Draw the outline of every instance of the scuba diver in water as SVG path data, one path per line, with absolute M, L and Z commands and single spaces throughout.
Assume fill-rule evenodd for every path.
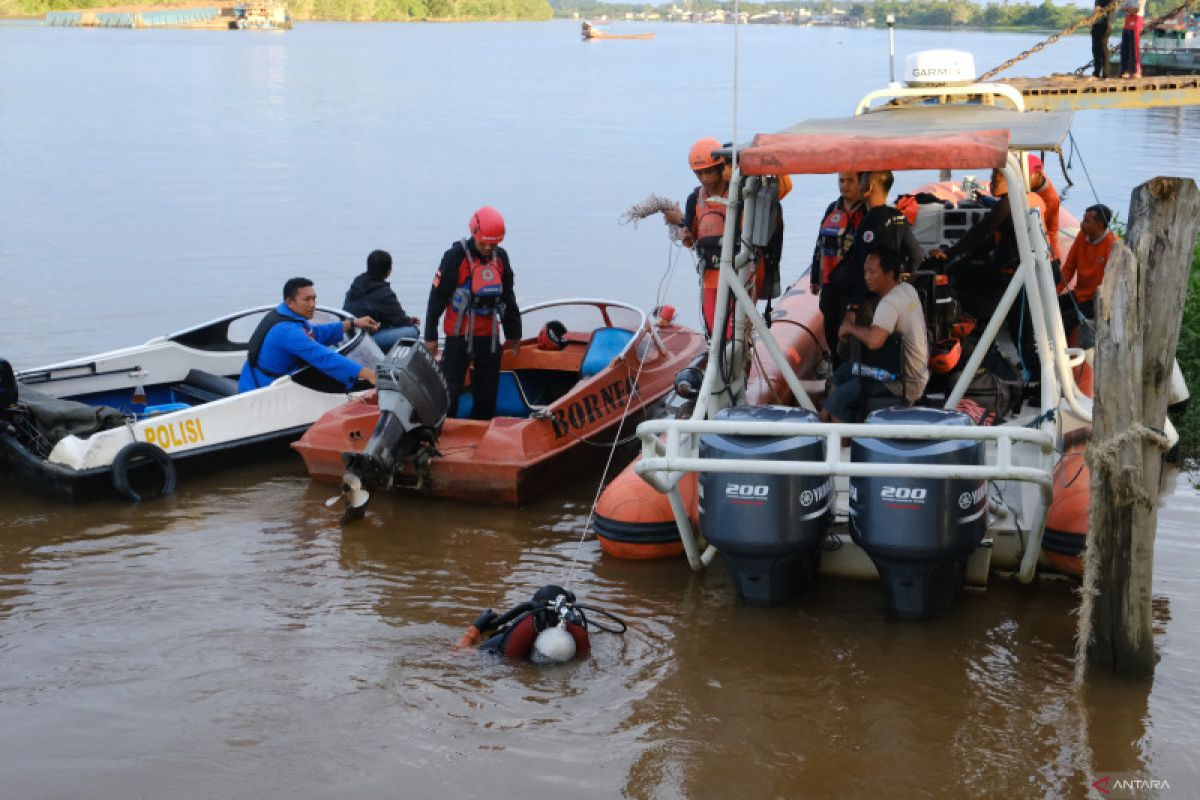
M 623 622 L 610 613 L 598 608 L 577 603 L 575 593 L 553 584 L 540 588 L 531 599 L 499 615 L 492 609 L 484 610 L 455 645 L 456 650 L 472 648 L 514 659 L 526 659 L 538 662 L 565 662 L 575 658 L 585 658 L 590 652 L 589 626 L 609 632 L 623 634 L 627 628 Z M 586 618 L 585 609 L 615 622 L 619 627 L 611 628 Z

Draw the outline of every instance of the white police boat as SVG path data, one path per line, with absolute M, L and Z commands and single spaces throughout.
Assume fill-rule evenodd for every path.
M 6 362 L 0 360 L 0 471 L 8 471 L 40 491 L 71 500 L 114 494 L 133 501 L 173 491 L 178 469 L 208 467 L 284 449 L 324 413 L 357 395 L 310 366 L 253 391 L 238 394 L 237 379 L 245 360 L 250 337 L 270 306 L 241 311 L 140 345 L 40 367 L 13 372 Z M 337 346 L 338 353 L 371 367 L 384 358 L 370 336 L 359 330 Z M 350 317 L 343 311 L 320 307 L 313 318 L 314 325 Z

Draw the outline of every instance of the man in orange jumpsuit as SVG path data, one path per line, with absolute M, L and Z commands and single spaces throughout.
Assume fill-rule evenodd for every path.
M 1103 280 L 1106 264 L 1117 236 L 1109 229 L 1112 217 L 1112 211 L 1105 205 L 1098 204 L 1088 207 L 1080 224 L 1080 231 L 1069 251 L 1062 269 L 1062 278 L 1058 285 L 1060 308 L 1066 333 L 1070 334 L 1079 323 L 1079 313 L 1088 319 L 1095 319 L 1095 295 Z M 1075 282 L 1074 291 L 1066 290 L 1073 278 Z

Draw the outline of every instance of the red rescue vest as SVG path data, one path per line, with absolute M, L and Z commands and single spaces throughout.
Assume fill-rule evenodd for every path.
M 446 335 L 492 336 L 495 332 L 500 309 L 500 300 L 503 290 L 503 262 L 495 253 L 486 261 L 475 257 L 464 239 L 463 246 L 465 255 L 459 266 L 456 284 L 457 288 L 445 311 L 443 326 Z
M 821 260 L 821 284 L 828 284 L 831 271 L 849 250 L 859 223 L 863 216 L 862 206 L 858 205 L 850 210 L 846 210 L 836 205 L 822 221 L 819 232 Z

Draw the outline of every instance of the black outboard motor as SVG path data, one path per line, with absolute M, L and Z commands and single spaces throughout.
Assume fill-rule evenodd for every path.
M 880 573 L 889 612 L 901 619 L 929 619 L 949 607 L 964 578 L 967 560 L 981 541 L 987 526 L 987 492 L 984 480 L 906 478 L 898 477 L 850 479 L 850 534 L 870 557 Z M 851 460 L 856 463 L 979 465 L 984 464 L 985 443 L 971 440 L 895 440 L 856 438 L 851 443 Z M 933 424 L 951 426 L 970 426 L 971 420 L 961 413 L 931 408 L 893 408 L 875 412 L 867 418 L 866 424 Z
M 421 445 L 434 445 L 449 408 L 448 391 L 443 377 L 434 359 L 420 342 L 400 342 L 376 370 L 380 417 L 363 453 L 342 453 L 343 460 L 350 472 L 359 476 L 367 487 L 390 487 L 394 473 Z
M 739 599 L 753 605 L 776 605 L 804 592 L 815 580 L 819 565 L 820 548 L 828 530 L 834 497 L 832 477 L 731 473 L 702 473 L 700 477 L 700 528 L 705 538 L 721 552 L 733 578 Z M 825 457 L 825 438 L 816 436 L 766 437 L 706 434 L 701 437 L 699 451 L 700 458 L 749 459 L 776 461 L 823 461 Z M 738 407 L 722 410 L 715 419 L 729 421 L 817 422 L 817 415 L 807 410 L 778 406 Z

